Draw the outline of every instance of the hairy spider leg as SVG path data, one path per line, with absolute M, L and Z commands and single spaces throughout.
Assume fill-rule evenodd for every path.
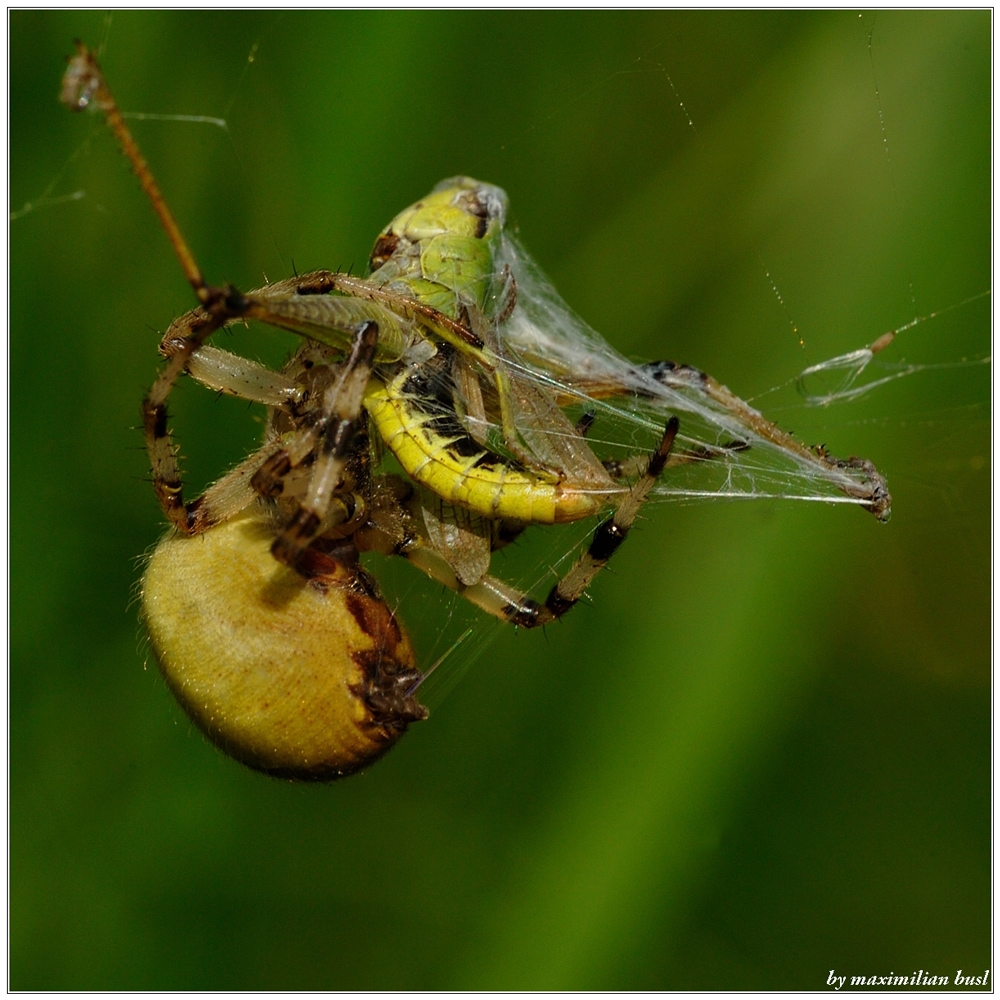
M 341 480 L 346 462 L 353 449 L 358 433 L 367 427 L 367 417 L 363 410 L 364 392 L 370 378 L 379 336 L 379 324 L 368 320 L 358 329 L 352 349 L 337 379 L 326 389 L 322 403 L 322 415 L 316 430 L 319 445 L 305 496 L 292 518 L 279 534 L 272 546 L 272 554 L 281 562 L 294 567 L 305 550 L 323 531 L 332 498 L 341 490 Z
M 229 287 L 207 306 L 198 306 L 173 322 L 162 339 L 159 352 L 169 360 L 142 403 L 143 423 L 152 468 L 154 491 L 170 523 L 188 535 L 202 531 L 229 515 L 205 506 L 210 497 L 203 496 L 185 504 L 176 448 L 171 441 L 166 402 L 178 378 L 186 370 L 206 384 L 225 393 L 272 406 L 294 403 L 301 389 L 278 373 L 203 343 L 218 330 L 239 321 L 254 319 L 295 332 L 338 350 L 348 350 L 358 330 L 367 326 L 375 330 L 374 357 L 394 360 L 410 335 L 410 321 L 393 315 L 378 302 L 324 295 L 326 272 L 316 272 L 241 294 Z M 265 447 L 216 484 L 218 496 L 226 494 L 245 480 L 244 498 L 250 488 L 263 495 L 274 495 L 255 478 L 262 465 L 274 462 L 279 449 Z M 307 427 L 301 436 L 299 462 L 312 452 L 314 434 Z M 232 494 L 226 507 L 231 512 L 238 501 Z

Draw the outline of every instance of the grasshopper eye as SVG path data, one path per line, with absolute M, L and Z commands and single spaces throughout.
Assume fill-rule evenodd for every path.
M 355 772 L 384 754 L 406 730 L 409 723 L 426 717 L 426 711 L 409 692 L 419 679 L 409 639 L 381 598 L 354 585 L 351 572 L 336 563 L 334 573 L 307 578 L 275 561 L 270 550 L 274 535 L 267 521 L 245 515 L 193 537 L 177 535 L 165 539 L 155 548 L 142 581 L 142 611 L 154 655 L 169 687 L 194 722 L 222 750 L 248 766 L 275 776 L 307 780 L 327 780 Z

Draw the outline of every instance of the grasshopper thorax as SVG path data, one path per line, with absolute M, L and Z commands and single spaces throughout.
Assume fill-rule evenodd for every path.
M 456 177 L 440 182 L 432 192 L 397 215 L 378 237 L 370 257 L 371 277 L 376 283 L 413 297 L 456 320 L 470 306 L 487 313 L 495 275 L 495 249 L 503 231 L 507 206 L 507 195 L 501 188 L 465 177 Z

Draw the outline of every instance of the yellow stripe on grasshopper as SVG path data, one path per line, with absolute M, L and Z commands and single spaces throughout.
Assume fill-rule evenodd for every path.
M 402 390 L 405 374 L 385 385 L 373 380 L 366 391 L 364 405 L 377 428 L 379 435 L 410 477 L 448 502 L 458 504 L 484 516 L 538 524 L 548 524 L 579 520 L 599 511 L 608 499 L 605 495 L 571 489 L 559 482 L 529 471 L 512 467 L 509 461 L 498 456 L 495 462 L 481 461 L 488 453 L 484 448 L 473 455 L 462 455 L 449 447 L 456 439 L 442 436 L 430 427 L 433 417 L 419 410 Z

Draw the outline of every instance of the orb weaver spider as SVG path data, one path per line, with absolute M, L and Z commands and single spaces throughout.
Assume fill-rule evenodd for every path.
M 707 375 L 668 363 L 632 367 L 603 346 L 561 342 L 527 322 L 519 291 L 544 300 L 515 259 L 504 227 L 507 199 L 502 189 L 463 177 L 451 178 L 396 217 L 376 239 L 367 279 L 319 270 L 245 293 L 207 284 L 113 99 L 94 56 L 79 42 L 63 80 L 62 101 L 77 111 L 93 105 L 104 114 L 162 222 L 200 305 L 172 322 L 159 347 L 167 362 L 143 402 L 143 422 L 156 496 L 174 530 L 153 551 L 142 581 L 143 616 L 157 662 L 180 703 L 210 739 L 237 760 L 275 776 L 321 781 L 356 771 L 383 754 L 425 710 L 415 696 L 421 679 L 408 638 L 359 559 L 363 552 L 400 556 L 499 620 L 529 628 L 555 622 L 574 606 L 626 537 L 664 470 L 730 457 L 760 443 L 778 451 L 883 519 L 889 513 L 889 492 L 870 462 L 836 460 L 796 442 Z M 262 446 L 193 501 L 185 501 L 165 404 L 175 383 L 185 373 L 216 391 L 265 405 L 268 415 Z M 489 574 L 492 555 L 531 525 L 576 521 L 609 509 L 588 545 L 541 603 Z M 674 448 L 680 424 L 675 412 L 662 424 L 655 448 L 601 461 L 586 437 L 606 400 L 655 401 L 654 411 L 674 409 L 687 398 L 686 410 L 708 416 L 729 439 Z M 292 331 L 304 341 L 283 369 L 274 371 L 205 343 L 220 328 L 249 319 Z M 382 450 L 393 453 L 404 475 L 378 471 Z M 578 402 L 585 410 L 575 423 L 565 411 Z

